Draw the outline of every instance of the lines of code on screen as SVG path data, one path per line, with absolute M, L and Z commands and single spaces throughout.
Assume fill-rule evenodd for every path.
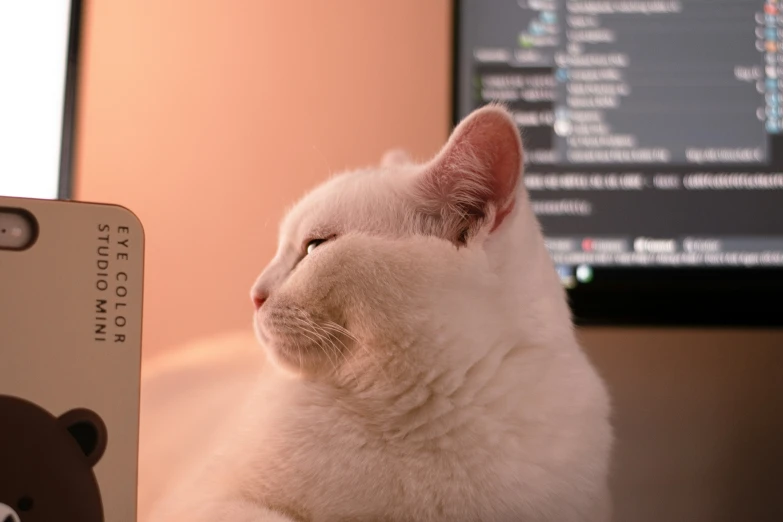
M 565 265 L 654 266 L 783 266 L 783 113 L 779 107 L 783 80 L 783 20 L 777 0 L 463 0 L 460 5 L 457 106 L 460 118 L 489 101 L 501 101 L 510 108 L 522 132 L 526 149 L 526 185 L 556 263 Z

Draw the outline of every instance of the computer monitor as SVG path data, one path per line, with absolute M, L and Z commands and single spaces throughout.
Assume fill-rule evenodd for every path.
M 72 157 L 78 48 L 80 34 L 81 0 L 24 0 L 3 2 L 0 8 L 0 63 L 2 67 L 2 80 L 0 84 L 0 195 L 46 199 L 67 199 L 71 197 L 72 177 Z
M 525 183 L 557 268 L 567 289 L 576 321 L 583 324 L 778 326 L 783 325 L 780 297 L 783 286 L 783 20 L 783 0 L 712 2 L 688 0 L 462 0 L 454 3 L 453 124 L 477 107 L 492 101 L 504 102 L 514 113 L 526 145 Z

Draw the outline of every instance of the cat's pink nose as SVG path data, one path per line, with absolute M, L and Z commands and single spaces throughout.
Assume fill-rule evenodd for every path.
M 267 299 L 267 297 L 268 296 L 255 293 L 252 295 L 252 299 L 255 309 L 259 310 Z

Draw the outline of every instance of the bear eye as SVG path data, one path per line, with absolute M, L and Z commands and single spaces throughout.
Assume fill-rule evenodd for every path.
M 33 506 L 33 499 L 28 496 L 23 496 L 18 500 L 17 505 L 18 510 L 22 512 L 26 512 L 32 510 Z

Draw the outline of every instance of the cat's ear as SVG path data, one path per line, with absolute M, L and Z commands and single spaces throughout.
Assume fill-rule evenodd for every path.
M 425 168 L 416 181 L 416 194 L 420 210 L 427 215 L 438 233 L 457 244 L 465 244 L 475 232 L 487 226 L 492 232 L 501 225 L 514 206 L 517 186 L 522 174 L 524 153 L 518 129 L 510 113 L 501 106 L 492 103 L 473 112 L 456 127 L 443 149 Z
M 381 167 L 388 167 L 406 165 L 412 163 L 412 160 L 409 154 L 404 149 L 393 149 L 388 151 L 382 156 L 381 163 Z

